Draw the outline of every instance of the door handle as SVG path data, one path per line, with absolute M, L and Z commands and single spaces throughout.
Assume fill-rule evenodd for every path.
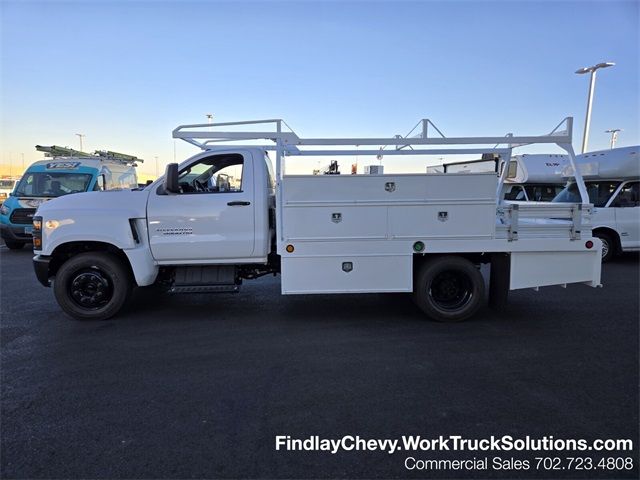
M 227 203 L 228 206 L 247 206 L 251 204 L 251 202 L 247 201 L 232 201 Z

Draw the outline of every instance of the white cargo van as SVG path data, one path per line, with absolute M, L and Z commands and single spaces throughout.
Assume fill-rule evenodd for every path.
M 602 252 L 604 262 L 608 261 L 620 252 L 640 250 L 640 197 L 639 192 L 640 170 L 640 146 L 632 146 L 592 152 L 576 156 L 578 167 L 585 181 L 590 201 L 594 206 L 591 218 L 591 226 L 594 236 L 601 239 L 603 245 Z M 574 202 L 579 199 L 578 185 L 571 179 L 565 187 L 552 202 Z M 566 166 L 563 175 L 570 178 L 573 174 L 571 166 Z

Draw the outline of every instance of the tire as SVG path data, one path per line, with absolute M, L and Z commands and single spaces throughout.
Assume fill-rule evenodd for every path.
M 602 263 L 606 263 L 613 259 L 616 253 L 616 243 L 612 235 L 602 232 L 594 232 L 593 236 L 600 239 L 602 243 Z
M 25 242 L 16 241 L 8 240 L 4 240 L 4 242 L 8 249 L 13 250 L 19 250 L 23 248 L 25 244 Z
M 102 252 L 89 252 L 74 256 L 62 265 L 59 269 L 54 280 L 54 293 L 58 303 L 65 313 L 78 320 L 106 320 L 117 314 L 126 303 L 132 291 L 132 280 L 129 271 L 120 259 L 113 254 Z
M 472 316 L 479 308 L 485 296 L 485 287 L 484 280 L 480 272 L 473 263 L 464 258 L 455 256 L 444 256 L 430 260 L 423 264 L 416 276 L 414 288 L 414 301 L 427 316 L 434 320 L 442 322 L 457 322 L 465 320 Z

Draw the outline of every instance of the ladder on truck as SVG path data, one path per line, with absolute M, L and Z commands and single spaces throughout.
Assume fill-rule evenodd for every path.
M 496 189 L 497 214 L 500 225 L 499 230 L 504 232 L 509 241 L 517 240 L 522 228 L 534 236 L 536 231 L 546 228 L 539 220 L 546 219 L 565 221 L 570 238 L 575 241 L 580 238 L 583 214 L 589 214 L 591 207 L 585 184 L 576 163 L 575 155 L 572 145 L 573 117 L 566 117 L 549 134 L 534 136 L 516 136 L 511 133 L 503 136 L 475 137 L 446 137 L 430 119 L 421 119 L 408 134 L 389 137 L 315 138 L 302 138 L 282 119 L 253 120 L 234 122 L 180 125 L 173 132 L 173 138 L 181 139 L 203 150 L 214 150 L 231 146 L 263 149 L 275 152 L 276 159 L 276 206 L 278 210 L 276 220 L 279 238 L 281 234 L 280 220 L 283 206 L 280 186 L 286 171 L 285 158 L 295 156 L 377 156 L 379 160 L 384 156 L 452 155 L 465 154 L 482 155 L 497 162 L 501 160 L 510 161 L 514 148 L 534 144 L 545 144 L 556 145 L 567 153 L 581 197 L 582 204 L 555 204 L 537 205 L 513 204 L 501 198 L 501 193 L 509 168 L 503 168 L 499 174 Z M 265 144 L 237 143 L 265 141 L 271 142 Z M 435 130 L 438 136 L 430 136 L 430 130 Z M 377 148 L 359 149 L 363 146 Z M 237 127 L 245 127 L 238 131 Z
M 63 157 L 92 158 L 90 159 L 107 160 L 122 163 L 128 165 L 136 166 L 135 163 L 139 162 L 143 164 L 144 160 L 132 155 L 106 150 L 95 150 L 94 153 L 88 153 L 66 147 L 62 147 L 54 145 L 50 146 L 46 146 L 36 145 L 36 150 L 45 153 L 45 156 L 54 158 Z

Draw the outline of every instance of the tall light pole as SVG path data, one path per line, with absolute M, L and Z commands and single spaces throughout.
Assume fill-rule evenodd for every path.
M 603 62 L 590 67 L 585 67 L 580 69 L 575 72 L 577 74 L 582 74 L 591 73 L 587 107 L 584 130 L 582 146 L 582 153 L 585 153 L 587 149 L 590 124 L 591 118 L 591 114 L 594 91 L 597 69 L 614 66 L 616 64 L 612 62 Z
M 208 118 L 208 123 L 211 124 L 213 119 L 213 114 L 206 114 L 207 120 Z
M 78 133 L 74 134 L 79 137 L 80 147 L 80 151 L 84 150 L 83 149 L 83 137 L 87 136 L 84 134 Z
M 618 132 L 622 131 L 622 129 L 610 129 L 605 131 L 605 133 L 611 133 L 610 146 L 611 149 L 613 149 L 618 138 Z
M 158 165 L 158 156 L 154 156 L 155 162 L 155 172 L 156 180 L 159 176 Z

